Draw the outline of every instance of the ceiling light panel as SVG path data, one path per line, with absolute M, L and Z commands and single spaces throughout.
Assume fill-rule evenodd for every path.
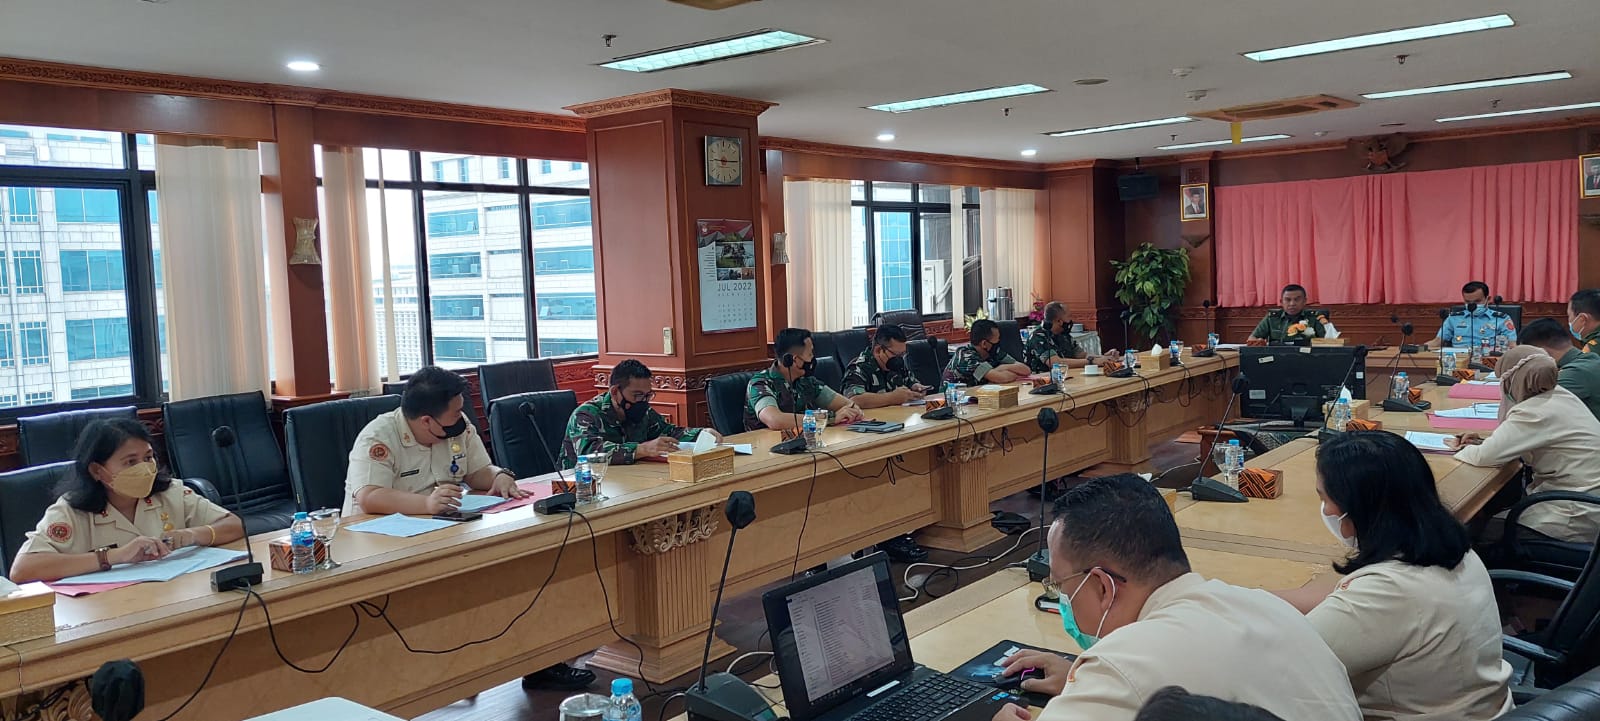
M 1570 79 L 1572 74 L 1563 70 L 1545 73 L 1471 81 L 1403 90 L 1371 93 L 1362 95 L 1363 98 L 1374 100 L 1481 89 Z
M 1191 122 L 1197 119 L 1186 116 L 1176 116 L 1178 117 L 1133 122 L 1090 128 L 1051 132 L 1044 134 L 1053 137 L 1068 137 L 1149 127 Z
M 995 99 L 1050 92 L 1048 88 L 1033 84 L 1020 84 L 1008 86 L 995 87 L 924 98 L 867 106 L 867 109 L 896 113 L 984 101 Z
M 641 73 L 654 72 L 676 68 L 695 66 L 725 60 L 819 44 L 826 41 L 816 38 L 783 30 L 763 29 L 751 33 L 621 57 L 599 65 L 606 68 Z
M 1176 150 L 1233 144 L 1231 139 L 1222 140 L 1176 144 L 1155 147 L 1158 150 Z M 1241 143 L 1288 139 L 1293 136 L 1285 134 L 1273 134 L 1269 135 L 1246 137 L 1241 139 Z
M 1265 62 L 1418 40 L 1509 27 L 1516 24 L 1509 15 L 1502 14 L 1493 16 L 1469 19 L 1416 27 L 1399 29 L 1252 52 L 1243 53 L 1244 57 L 1260 62 Z
M 1594 108 L 1600 108 L 1600 102 L 1585 103 L 1496 112 L 1481 114 L 1440 118 L 1436 119 L 1435 122 L 1443 123 L 1534 114 L 1578 110 Z

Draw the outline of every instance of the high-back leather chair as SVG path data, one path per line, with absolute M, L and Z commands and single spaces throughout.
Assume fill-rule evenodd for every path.
M 818 356 L 816 360 L 815 377 L 836 393 L 842 392 L 843 376 L 843 369 L 837 358 L 830 356 Z
M 943 365 L 938 362 L 934 351 L 934 347 L 927 338 L 908 342 L 907 346 L 906 361 L 910 370 L 918 382 L 931 389 L 936 389 L 942 386 L 942 377 Z
M 29 466 L 48 464 L 73 459 L 76 443 L 84 428 L 94 421 L 118 419 L 137 420 L 137 412 L 133 406 L 124 407 L 67 411 L 18 418 L 18 449 L 22 465 Z
M 1600 664 L 1600 624 L 1594 621 L 1600 613 L 1600 554 L 1593 550 L 1575 582 L 1520 570 L 1492 569 L 1488 572 L 1492 581 L 1498 586 L 1509 583 L 1526 588 L 1535 588 L 1564 594 L 1564 598 L 1546 625 L 1538 630 L 1518 636 L 1505 635 L 1502 639 L 1507 656 L 1514 667 L 1528 667 L 1521 659 L 1530 660 L 1535 682 L 1541 688 L 1550 688 L 1576 677 Z
M 520 478 L 534 477 L 555 471 L 557 467 L 551 465 L 552 457 L 557 464 L 563 464 L 565 432 L 569 420 L 578 406 L 575 393 L 570 390 L 554 390 L 515 394 L 498 398 L 490 405 L 490 429 L 496 443 L 500 464 L 511 470 Z M 537 428 L 520 406 L 525 403 L 529 404 L 537 423 Z
M 1024 352 L 1024 344 L 1021 336 L 1019 323 L 1015 320 L 1001 320 L 997 322 L 1000 333 L 1000 348 L 1019 363 L 1025 363 Z
M 841 368 L 847 367 L 849 363 L 859 356 L 870 345 L 870 338 L 866 329 L 849 329 L 841 331 L 834 331 L 833 336 L 834 352 L 833 356 L 838 360 Z
M 707 401 L 713 427 L 722 435 L 730 435 L 744 432 L 744 411 L 747 399 L 747 390 L 749 382 L 756 373 L 750 372 L 738 372 L 711 378 L 707 383 Z
M 838 358 L 838 351 L 834 331 L 819 331 L 812 333 L 814 356 L 818 358 L 829 357 Z M 841 366 L 848 362 L 847 360 L 840 360 Z
M 309 511 L 322 508 L 341 508 L 344 502 L 346 478 L 350 454 L 359 435 L 372 420 L 399 407 L 400 398 L 391 394 L 331 401 L 290 409 L 284 413 L 284 432 L 290 478 L 300 510 Z
M 926 331 L 920 311 L 915 310 L 898 310 L 883 312 L 876 315 L 874 321 L 874 325 L 889 324 L 898 325 L 904 330 L 908 340 L 922 339 L 927 337 Z
M 927 340 L 933 351 L 935 360 L 942 376 L 942 370 L 949 363 L 950 357 L 948 342 L 946 339 L 936 336 L 930 336 Z
M 288 528 L 298 507 L 291 482 L 270 421 L 264 396 L 259 391 L 166 402 L 162 407 L 168 456 L 175 476 L 202 478 L 213 482 L 224 500 L 223 505 L 240 516 L 250 535 Z M 217 449 L 212 442 L 212 431 L 225 424 L 235 431 L 236 443 L 228 449 Z M 240 475 L 233 480 L 218 462 L 224 452 L 232 454 L 231 467 Z
M 480 388 L 480 408 L 487 412 L 495 399 L 510 395 L 540 391 L 556 390 L 557 386 L 552 359 L 525 359 L 483 365 L 479 366 L 478 373 Z
M 1591 721 L 1600 717 L 1600 668 L 1596 668 L 1550 691 L 1541 694 L 1499 717 L 1499 721 Z
M 1593 507 L 1600 506 L 1600 496 L 1568 491 L 1544 491 L 1527 495 L 1507 510 L 1504 526 L 1508 530 L 1503 534 L 1491 559 L 1493 566 L 1534 572 L 1568 580 L 1575 580 L 1581 573 L 1594 551 L 1595 543 L 1570 542 L 1542 536 L 1536 539 L 1520 537 L 1516 532 L 1518 519 L 1529 507 L 1555 501 L 1571 502 Z
M 26 539 L 26 534 L 36 528 L 45 511 L 58 497 L 57 490 L 67 475 L 74 472 L 74 462 L 66 461 L 24 468 L 0 474 L 0 552 L 4 559 L 4 570 L 7 574 L 15 557 Z

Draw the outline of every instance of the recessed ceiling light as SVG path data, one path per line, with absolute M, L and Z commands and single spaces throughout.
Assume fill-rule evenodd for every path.
M 1072 81 L 1075 85 L 1086 86 L 1092 86 L 1106 83 L 1108 80 L 1104 78 L 1084 78 Z
M 607 68 L 639 73 L 653 72 L 675 68 L 702 65 L 718 61 L 819 44 L 825 40 L 781 30 L 763 29 L 749 33 L 625 56 L 598 65 Z
M 290 70 L 297 72 L 315 72 L 321 69 L 320 63 L 308 60 L 295 60 L 286 63 L 286 67 Z
M 1600 102 L 1591 102 L 1587 103 L 1543 107 L 1520 110 L 1504 111 L 1474 115 L 1439 118 L 1434 121 L 1440 123 L 1453 122 L 1541 113 L 1566 111 L 1593 108 L 1600 108 Z
M 1133 122 L 1099 127 L 1043 133 L 1053 137 L 1066 137 L 1149 127 L 1172 124 L 1191 122 L 1197 119 L 1187 116 L 1180 116 L 1170 118 Z
M 1024 157 L 1031 157 L 1036 156 L 1038 152 L 1037 149 L 1029 148 L 1021 151 L 1021 155 Z
M 985 101 L 995 99 L 1048 92 L 1048 88 L 1033 84 L 1020 84 L 975 90 L 911 100 L 867 106 L 867 109 L 898 113 L 930 108 Z
M 877 135 L 876 139 L 881 142 L 889 142 L 895 140 L 896 136 L 895 133 L 885 132 Z
M 1233 144 L 1231 139 L 1158 146 L 1156 150 L 1175 150 Z M 1274 134 L 1272 135 L 1255 136 L 1242 138 L 1240 142 L 1246 143 L 1263 141 L 1287 139 L 1293 136 L 1285 134 Z
M 1410 41 L 1513 26 L 1515 22 L 1507 14 L 1498 15 L 1367 34 L 1245 53 L 1245 57 L 1260 62 L 1264 62 Z
M 1461 91 L 1569 79 L 1573 76 L 1564 70 L 1537 74 L 1489 79 L 1402 90 L 1362 94 L 1363 98 L 1375 100 L 1420 95 Z

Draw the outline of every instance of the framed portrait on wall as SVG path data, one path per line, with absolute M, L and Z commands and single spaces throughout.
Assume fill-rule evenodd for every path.
M 1581 198 L 1600 198 L 1600 153 L 1580 156 L 1579 161 Z
M 1197 184 L 1186 184 L 1180 186 L 1181 205 L 1181 214 L 1180 219 L 1185 221 L 1209 219 L 1209 185 L 1205 183 Z

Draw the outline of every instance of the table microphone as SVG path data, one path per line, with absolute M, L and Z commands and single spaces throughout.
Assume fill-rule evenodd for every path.
M 1210 447 L 1201 456 L 1196 477 L 1187 490 L 1196 501 L 1246 502 L 1245 497 L 1238 491 L 1217 480 L 1205 477 L 1204 472 L 1206 463 L 1212 456 L 1237 399 L 1248 390 L 1249 380 L 1242 371 L 1232 382 L 1232 393 L 1222 418 L 1216 426 L 1217 432 Z
M 1045 521 L 1046 507 L 1046 491 L 1048 483 L 1048 445 L 1050 435 L 1059 428 L 1059 419 L 1057 411 L 1049 407 L 1040 409 L 1035 420 L 1043 433 L 1043 459 L 1041 465 L 1041 474 L 1039 520 L 1040 536 L 1037 550 L 1027 560 L 1027 570 L 1031 581 L 1039 581 L 1050 576 L 1049 559 L 1049 550 L 1046 543 Z
M 211 578 L 211 586 L 215 592 L 249 588 L 262 583 L 263 566 L 254 559 L 248 528 L 245 528 L 244 542 L 247 553 L 247 563 L 223 567 L 213 572 Z M 235 510 L 239 507 L 241 495 L 238 476 L 234 472 L 231 448 L 235 446 L 237 440 L 235 431 L 229 426 L 222 425 L 212 431 L 213 454 L 219 473 L 228 477 L 228 483 L 232 489 L 232 499 Z M 244 524 L 243 516 L 239 515 L 242 528 Z
M 537 419 L 537 415 L 531 402 L 523 401 L 518 406 L 519 411 L 528 419 L 540 446 L 543 450 L 546 458 L 556 473 L 563 488 L 568 486 L 560 464 L 556 459 L 547 442 Z M 553 515 L 572 511 L 576 505 L 576 495 L 571 491 L 557 493 L 535 502 L 535 511 L 540 514 Z
M 748 491 L 739 490 L 730 493 L 724 509 L 730 528 L 728 547 L 711 615 L 698 681 L 685 692 L 685 709 L 691 721 L 777 721 L 777 716 L 765 698 L 749 684 L 731 673 L 721 672 L 708 675 L 707 670 L 721 603 L 731 562 L 731 555 L 738 531 L 750 525 L 756 518 L 754 499 Z

